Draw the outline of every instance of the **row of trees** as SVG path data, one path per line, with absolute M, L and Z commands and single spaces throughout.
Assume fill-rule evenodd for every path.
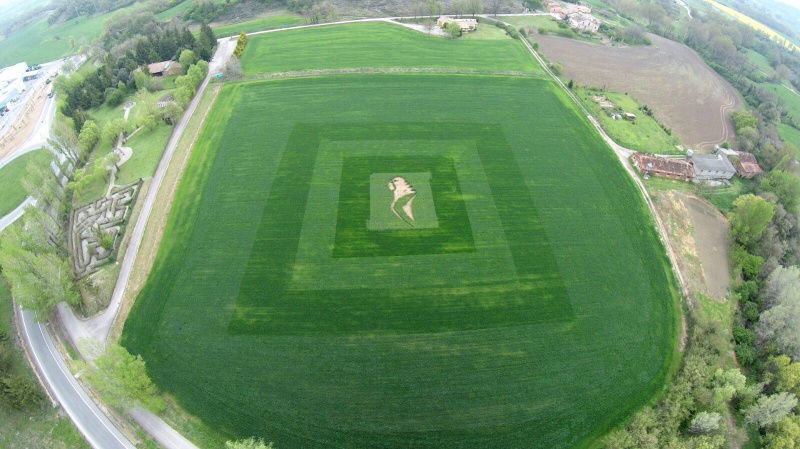
M 32 379 L 25 375 L 12 373 L 13 360 L 18 357 L 17 350 L 14 346 L 13 342 L 6 332 L 2 331 L 0 334 L 0 400 L 5 400 L 13 407 L 19 410 L 24 410 L 32 406 L 39 404 L 43 399 L 43 395 L 40 388 Z
M 103 40 L 105 47 L 111 48 L 101 56 L 103 63 L 98 69 L 85 76 L 77 72 L 68 78 L 58 77 L 54 85 L 65 100 L 59 110 L 66 116 L 72 119 L 75 130 L 79 133 L 89 118 L 86 111 L 106 103 L 112 106 L 118 105 L 128 94 L 144 88 L 150 91 L 160 90 L 160 82 L 152 79 L 146 71 L 146 64 L 163 60 L 178 59 L 183 55 L 183 62 L 189 62 L 197 59 L 208 60 L 211 56 L 215 38 L 212 30 L 207 25 L 201 26 L 200 35 L 196 40 L 188 28 L 175 28 L 169 25 L 158 25 L 147 35 L 138 34 L 152 29 L 141 22 L 134 20 L 130 23 L 135 32 L 123 27 L 125 22 L 116 20 L 114 15 L 106 25 Z M 120 36 L 131 36 L 120 42 Z M 153 12 L 146 12 L 151 17 Z

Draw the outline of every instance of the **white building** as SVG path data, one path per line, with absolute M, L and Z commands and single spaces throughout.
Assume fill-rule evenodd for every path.
M 28 67 L 26 63 L 23 62 L 0 70 L 0 108 L 5 107 L 9 102 L 18 98 L 21 93 L 25 91 L 25 86 L 23 80 Z
M 570 27 L 580 30 L 587 30 L 593 32 L 597 32 L 599 28 L 601 21 L 590 14 L 580 12 L 569 15 L 569 23 Z

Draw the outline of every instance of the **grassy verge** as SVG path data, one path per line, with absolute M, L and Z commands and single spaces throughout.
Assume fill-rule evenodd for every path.
M 645 113 L 640 104 L 627 94 L 584 89 L 580 88 L 575 91 L 584 104 L 599 120 L 603 127 L 612 139 L 622 146 L 642 152 L 661 154 L 681 154 L 682 150 L 677 149 L 678 141 L 664 130 L 655 118 Z M 614 119 L 610 116 L 608 111 L 614 111 L 619 115 L 629 112 L 637 115 L 636 120 Z M 615 107 L 610 109 L 603 109 L 592 97 L 606 97 Z
M 26 154 L 15 159 L 0 169 L 0 217 L 4 216 L 16 208 L 25 200 L 27 193 L 21 182 L 27 172 L 27 168 L 29 164 L 47 164 L 51 159 L 51 153 L 43 148 Z
M 7 449 L 45 448 L 52 449 L 90 449 L 90 447 L 68 418 L 59 410 L 51 407 L 50 402 L 44 401 L 39 405 L 23 411 L 12 408 L 4 400 L 0 399 L 0 447 Z M 0 275 L 0 330 L 5 332 L 16 341 L 16 331 L 12 326 L 13 310 L 9 288 L 4 279 Z M 12 360 L 11 373 L 26 376 L 33 378 L 33 373 L 21 349 L 17 349 Z

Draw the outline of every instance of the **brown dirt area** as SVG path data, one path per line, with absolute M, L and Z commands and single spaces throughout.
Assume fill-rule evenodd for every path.
M 37 121 L 41 115 L 45 103 L 46 97 L 44 93 L 44 83 L 36 91 L 32 93 L 30 98 L 8 132 L 0 139 L 0 159 L 9 154 L 27 140 L 35 129 Z
M 583 85 L 628 93 L 653 109 L 656 115 L 664 125 L 672 129 L 677 138 L 686 146 L 694 148 L 708 147 L 730 139 L 735 135 L 727 113 L 741 106 L 736 91 L 692 50 L 685 45 L 651 34 L 651 46 L 615 47 L 607 46 L 554 36 L 536 36 L 540 52 L 551 60 L 562 64 L 565 78 L 574 80 Z
M 108 340 L 110 342 L 118 341 L 121 335 L 123 327 L 128 315 L 152 268 L 176 190 L 181 178 L 193 146 L 202 128 L 203 123 L 221 87 L 220 85 L 210 85 L 204 93 L 199 105 L 180 140 L 166 173 L 149 217 L 140 248 L 134 263 L 128 283 L 124 293 L 119 312 L 110 330 Z
M 682 273 L 688 288 L 691 293 L 699 292 L 718 301 L 725 301 L 730 277 L 729 272 L 727 246 L 727 222 L 715 208 L 704 200 L 691 194 L 673 190 L 652 192 L 655 206 L 665 226 L 678 260 L 678 268 Z

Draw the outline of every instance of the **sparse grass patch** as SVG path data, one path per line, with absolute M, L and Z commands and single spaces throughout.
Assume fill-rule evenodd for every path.
M 797 151 L 798 158 L 800 158 L 800 130 L 788 125 L 784 124 L 779 124 L 778 128 L 781 138 L 785 141 L 790 143 L 794 146 Z

